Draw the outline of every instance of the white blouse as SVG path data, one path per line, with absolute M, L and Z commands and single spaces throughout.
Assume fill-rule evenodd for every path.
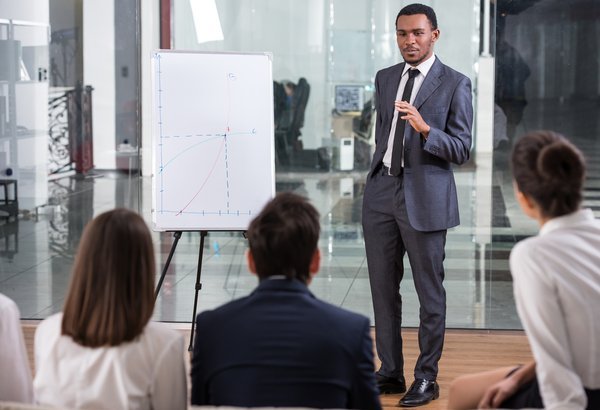
M 10 298 L 0 294 L 0 401 L 9 401 L 31 403 L 33 402 L 33 390 L 30 369 L 22 332 L 18 307 Z
M 149 322 L 143 332 L 136 340 L 113 347 L 90 348 L 79 345 L 68 336 L 61 335 L 62 314 L 56 314 L 46 319 L 39 325 L 35 335 L 35 351 L 36 373 L 34 381 L 35 398 L 38 404 L 71 408 L 106 409 L 187 409 L 187 379 L 184 361 L 184 345 L 182 336 L 158 323 Z
M 514 282 L 514 294 L 519 315 L 528 336 L 536 363 L 536 372 L 544 405 L 548 409 L 581 409 L 586 407 L 587 399 L 583 388 L 600 389 L 600 221 L 595 219 L 591 210 L 585 209 L 568 215 L 552 219 L 544 224 L 538 236 L 523 240 L 514 247 L 510 257 L 510 266 Z

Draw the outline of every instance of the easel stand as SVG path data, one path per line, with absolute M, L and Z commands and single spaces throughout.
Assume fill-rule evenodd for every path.
M 204 244 L 208 231 L 203 230 L 199 232 L 201 236 L 199 251 L 195 289 L 195 295 L 193 309 L 193 313 L 191 323 L 192 323 L 190 341 L 188 349 L 191 353 L 193 349 L 193 344 L 198 297 L 199 292 L 202 288 L 201 279 L 201 274 L 203 254 Z M 183 231 L 177 231 L 173 233 L 175 239 L 173 243 L 168 257 L 160 277 L 155 293 L 155 299 L 157 298 L 165 276 L 178 242 Z

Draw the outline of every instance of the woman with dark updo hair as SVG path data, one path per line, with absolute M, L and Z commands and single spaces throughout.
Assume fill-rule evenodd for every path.
M 509 367 L 457 378 L 451 386 L 448 407 L 452 409 L 493 408 L 600 409 L 600 274 L 600 221 L 595 219 L 591 209 L 580 209 L 585 172 L 585 163 L 581 152 L 561 135 L 550 131 L 535 131 L 524 136 L 516 142 L 511 159 L 515 193 L 518 203 L 526 215 L 536 220 L 540 226 L 540 234 L 517 243 L 510 254 L 510 267 L 513 278 L 515 299 L 519 315 L 530 343 L 535 362 L 513 368 Z

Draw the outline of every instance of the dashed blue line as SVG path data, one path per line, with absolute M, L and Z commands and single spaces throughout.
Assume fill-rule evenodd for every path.
M 230 210 L 226 211 L 222 210 L 214 211 L 209 211 L 205 210 L 199 211 L 185 211 L 177 210 L 179 211 L 167 210 L 162 210 L 161 213 L 170 214 L 177 214 L 200 215 L 204 216 L 209 215 L 232 216 L 242 216 L 251 215 L 251 211 L 245 212 L 238 210 L 232 211 Z

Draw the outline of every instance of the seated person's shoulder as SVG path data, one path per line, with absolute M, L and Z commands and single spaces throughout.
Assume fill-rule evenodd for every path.
M 48 317 L 40 322 L 36 329 L 36 337 L 41 337 L 38 335 L 43 335 L 44 339 L 51 337 L 53 335 L 60 336 L 61 330 L 62 317 L 62 313 L 57 313 Z
M 150 321 L 146 326 L 143 333 L 142 337 L 150 339 L 154 342 L 158 342 L 162 344 L 168 344 L 184 340 L 180 332 L 172 328 L 170 328 L 168 324 L 164 323 Z
M 18 308 L 16 304 L 13 300 L 6 296 L 0 293 L 0 312 L 4 315 L 15 315 L 16 313 L 17 317 L 19 313 Z
M 197 315 L 196 320 L 200 320 L 203 324 L 208 324 L 214 321 L 219 325 L 222 318 L 231 315 L 237 315 L 241 311 L 246 311 L 253 306 L 253 300 L 247 296 L 245 296 L 226 303 L 213 309 L 204 311 Z
M 14 302 L 9 298 L 1 293 L 0 294 L 0 309 L 12 304 L 14 304 Z
M 369 319 L 361 314 L 353 312 L 349 310 L 336 306 L 324 301 L 318 300 L 318 302 L 321 306 L 322 312 L 323 310 L 322 318 L 326 319 L 330 321 L 335 324 L 352 324 L 359 327 L 368 326 L 369 324 Z
M 536 262 L 544 251 L 550 248 L 549 244 L 543 240 L 540 236 L 531 236 L 533 237 L 526 238 L 516 243 L 513 247 L 510 253 L 510 261 L 514 263 L 517 261 L 522 263 L 525 262 Z

